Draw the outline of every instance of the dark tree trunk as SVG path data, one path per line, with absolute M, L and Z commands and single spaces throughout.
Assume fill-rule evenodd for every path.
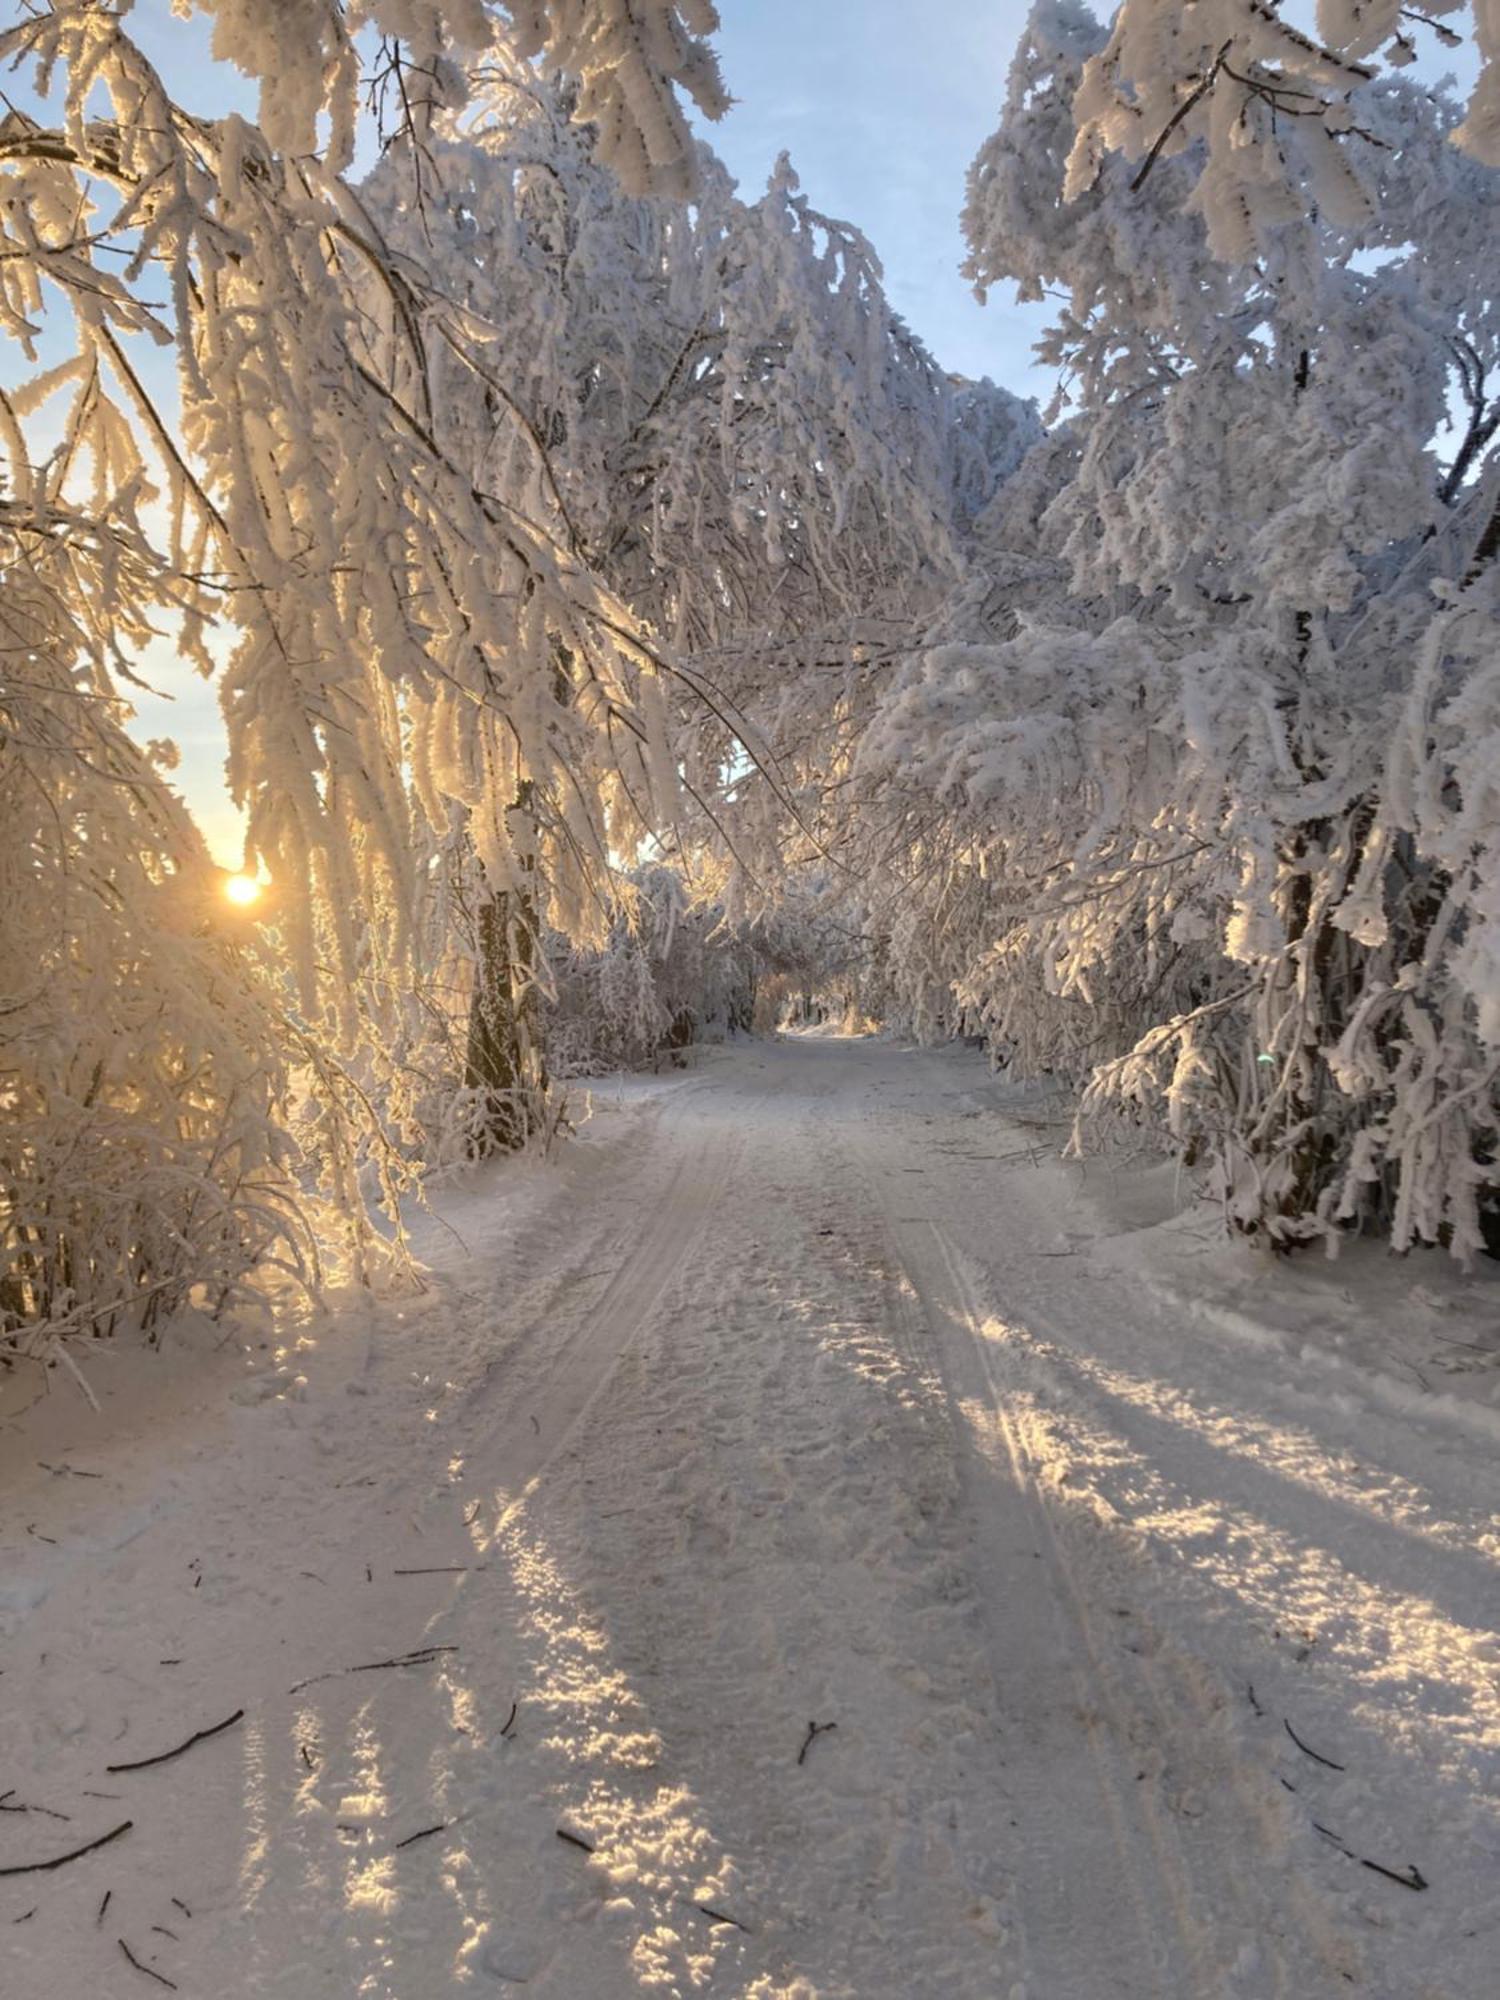
M 484 1096 L 471 1145 L 476 1158 L 519 1149 L 546 1127 L 548 1084 L 540 987 L 538 898 L 531 861 L 526 886 L 518 890 L 484 893 L 477 911 L 475 933 L 475 976 L 466 1055 L 466 1085 Z M 513 820 L 526 812 L 527 802 L 523 797 L 513 809 Z

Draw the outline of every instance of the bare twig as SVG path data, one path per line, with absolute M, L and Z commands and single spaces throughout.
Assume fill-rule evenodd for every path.
M 134 1968 L 151 1979 L 173 1991 L 179 1990 L 175 1982 L 138 1959 L 123 1938 L 116 1940 L 123 1954 Z
M 107 1765 L 105 1770 L 110 1774 L 118 1774 L 151 1768 L 174 1760 L 198 1744 L 221 1734 L 243 1719 L 244 1711 L 242 1707 L 221 1722 L 194 1734 L 172 1749 L 144 1759 Z
M 694 1903 L 693 1908 L 717 1924 L 729 1925 L 742 1932 L 749 1934 L 749 1927 L 736 1918 L 713 1907 L 702 1903 Z
M 453 1822 L 446 1820 L 422 1829 L 396 1842 L 393 1851 L 398 1851 L 445 1831 Z
M 807 1730 L 807 1734 L 799 1750 L 796 1761 L 799 1766 L 803 1765 L 814 1740 L 821 1734 L 829 1732 L 837 1728 L 837 1722 L 820 1723 L 810 1720 Z
M 1290 1722 L 1284 1719 L 1284 1728 L 1295 1745 L 1314 1761 L 1330 1769 L 1341 1772 L 1345 1770 L 1345 1766 L 1325 1757 L 1313 1749 L 1297 1735 Z
M 37 1814 L 70 1823 L 71 1815 L 44 1806 L 21 1803 L 11 1804 L 7 1802 L 15 1796 L 12 1790 L 0 1797 L 0 1812 L 15 1814 Z
M 582 1837 L 559 1827 L 556 1831 L 556 1837 L 568 1844 L 588 1854 L 592 1854 L 596 1851 L 594 1844 Z
M 310 1686 L 333 1678 L 373 1671 L 396 1669 L 429 1664 L 441 1655 L 453 1653 L 459 1649 L 456 1645 L 422 1647 L 403 1655 L 341 1669 L 335 1669 L 309 1677 L 294 1685 L 288 1692 L 294 1694 Z
M 1346 1857 L 1364 1868 L 1415 1892 L 1425 1891 L 1430 1885 L 1415 1864 L 1407 1864 L 1406 1870 L 1395 1870 L 1354 1852 L 1334 1831 L 1313 1820 L 1313 1829 Z
M 41 1862 L 0 1867 L 0 1877 L 9 1877 L 38 1872 L 49 1872 L 106 1846 L 131 1830 L 134 1822 L 127 1820 L 95 1840 L 55 1858 Z
M 1365 1857 L 1356 1857 L 1362 1867 L 1415 1891 L 1425 1890 L 1429 1884 L 1414 1864 L 1407 1864 L 1406 1871 L 1396 1871 Z
M 1226 41 L 1195 88 L 1182 102 L 1174 112 L 1151 147 L 1141 168 L 1130 184 L 1130 191 L 1135 194 L 1143 185 L 1172 134 L 1212 87 L 1232 45 L 1232 41 Z

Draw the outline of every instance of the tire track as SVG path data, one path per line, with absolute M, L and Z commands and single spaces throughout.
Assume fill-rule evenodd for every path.
M 996 1690 L 1008 1727 L 1023 1735 L 1038 1709 L 1052 1709 L 1045 1776 L 1016 1801 L 1025 1846 L 1018 1868 L 1017 1922 L 1024 1976 L 1069 2000 L 1163 2000 L 1218 1990 L 1234 1954 L 1205 1915 L 1178 1830 L 1138 1773 L 1144 1704 L 1130 1700 L 1098 1639 L 1050 1508 L 1037 1480 L 1005 1386 L 997 1379 L 980 1309 L 945 1232 L 926 1215 L 901 1214 L 890 1165 L 879 1158 L 868 1118 L 851 1133 L 851 1151 L 882 1223 L 895 1279 L 890 1313 L 916 1369 L 936 1379 L 947 1396 L 982 1573 L 977 1582 L 989 1631 Z M 1254 1918 L 1243 1909 L 1238 1934 L 1254 1936 Z M 1065 1713 L 1057 1717 L 1056 1690 L 1067 1689 Z M 1286 1990 L 1279 1971 L 1271 1992 Z
M 1128 1774 L 1143 1735 L 1135 1716 L 1150 1706 L 1157 1738 L 1165 1746 L 1182 1728 L 1154 1696 L 1144 1662 L 1137 1658 L 1131 1688 L 1101 1639 L 1086 1591 L 1036 1469 L 1044 1461 L 1035 1428 L 996 1366 L 993 1343 L 984 1332 L 985 1314 L 941 1225 L 929 1223 L 937 1272 L 935 1307 L 960 1332 L 979 1372 L 1012 1477 L 1041 1542 L 1060 1622 L 1076 1644 L 1079 1680 L 1091 1711 L 1101 1711 L 1106 1727 L 1091 1721 L 1090 1736 L 1101 1787 L 1106 1793 L 1122 1856 L 1135 1871 L 1138 1906 L 1170 1917 L 1183 1951 L 1178 1974 L 1184 1994 L 1206 1992 L 1230 1971 L 1196 1890 L 1181 1830 L 1163 1808 L 1156 1786 Z M 1256 1922 L 1240 1894 L 1235 1868 L 1214 1866 L 1215 1882 L 1237 1902 L 1243 1935 L 1254 1936 Z M 1285 1967 L 1278 1964 L 1274 1991 L 1286 1992 Z M 1155 1864 L 1144 1881 L 1139 1862 L 1147 1854 Z
M 738 1131 L 725 1140 L 712 1124 L 693 1137 L 661 1190 L 651 1196 L 652 1213 L 635 1247 L 591 1307 L 551 1351 L 530 1366 L 529 1379 L 513 1384 L 506 1415 L 488 1435 L 470 1467 L 470 1477 L 489 1475 L 492 1491 L 504 1497 L 491 1535 L 497 1535 L 569 1443 L 701 1237 L 711 1216 L 723 1199 L 745 1141 Z M 494 1401 L 500 1385 L 493 1385 L 485 1401 Z
M 1022 1740 L 1014 1810 L 1020 1834 L 1015 1911 L 1022 1975 L 1043 1993 L 1073 2000 L 1158 2000 L 1199 1989 L 1179 1985 L 1175 1968 L 1200 1956 L 1200 1942 L 1186 1912 L 1180 1877 L 1157 1856 L 1158 1883 L 1141 1870 L 1141 1856 L 1157 1850 L 1155 1835 L 1144 1841 L 1105 1735 L 1111 1732 L 1129 1742 L 1128 1726 L 1106 1698 L 1058 1581 L 1037 1494 L 1002 1427 L 989 1442 L 1001 1445 L 1006 1462 L 999 1465 L 975 1435 L 992 1409 L 978 1385 L 965 1379 L 952 1311 L 941 1301 L 912 1226 L 886 1216 L 889 1240 L 908 1295 L 895 1301 L 920 1367 L 941 1381 L 948 1398 L 976 1562 L 976 1587 L 989 1636 L 988 1648 L 1004 1735 Z M 1045 1764 L 1046 1782 L 1039 1785 L 1032 1763 Z
M 1314 1894 L 1294 1879 L 1289 1883 L 1271 1853 L 1278 1825 L 1263 1770 L 1247 1767 L 1223 1732 L 1223 1715 L 1186 1658 L 1154 1658 L 1132 1646 L 1128 1668 L 1104 1639 L 1084 1581 L 1069 1553 L 1063 1525 L 1035 1470 L 1051 1456 L 1045 1414 L 1034 1389 L 1017 1394 L 1017 1384 L 1004 1378 L 999 1354 L 1018 1351 L 1034 1371 L 1042 1357 L 1032 1336 L 1013 1333 L 1001 1349 L 984 1329 L 999 1316 L 986 1312 L 964 1267 L 964 1260 L 940 1224 L 930 1223 L 947 1291 L 986 1384 L 988 1400 L 1005 1437 L 1014 1475 L 1027 1492 L 1048 1548 L 1049 1564 L 1089 1657 L 1097 1686 L 1106 1691 L 1121 1739 L 1127 1741 L 1130 1711 L 1146 1714 L 1161 1746 L 1180 1742 L 1194 1729 L 1200 1758 L 1204 1738 L 1222 1749 L 1208 1776 L 1232 1795 L 1243 1840 L 1232 1842 L 1203 1821 L 1209 1801 L 1199 1797 L 1190 1809 L 1193 1839 L 1153 1787 L 1140 1797 L 1158 1854 L 1167 1853 L 1167 1879 L 1189 1884 L 1185 1915 L 1204 1952 L 1211 1952 L 1215 1940 L 1193 1916 L 1194 1906 L 1207 1909 L 1215 1896 L 1232 1903 L 1243 1939 L 1256 1941 L 1255 1964 L 1245 1969 L 1247 1991 L 1285 1997 L 1306 1993 L 1310 1965 L 1333 1983 L 1367 1976 L 1346 1942 L 1331 1928 Z M 1201 1976 L 1223 1979 L 1232 1968 L 1227 1952 L 1216 1967 L 1204 1960 Z M 1271 1881 L 1286 1889 L 1288 1902 L 1279 1902 L 1266 1892 Z M 1262 1870 L 1246 1869 L 1246 1861 L 1264 1861 Z

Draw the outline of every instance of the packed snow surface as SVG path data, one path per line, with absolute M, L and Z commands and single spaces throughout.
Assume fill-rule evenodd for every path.
M 129 1822 L 129 1831 L 53 1871 L 0 1874 L 0 1989 L 8 2000 L 122 2000 L 171 1987 L 215 2000 L 414 2000 L 515 1991 L 562 2000 L 701 1994 L 776 2000 L 1316 2000 L 1486 2000 L 1500 1985 L 1500 1285 L 1434 1258 L 1275 1264 L 1226 1244 L 1211 1212 L 1174 1209 L 1170 1171 L 1149 1162 L 1060 1164 L 1058 1107 L 1002 1087 L 973 1054 L 811 1038 L 707 1053 L 691 1072 L 603 1085 L 560 1167 L 503 1166 L 443 1196 L 422 1240 L 431 1284 L 402 1307 L 355 1300 L 268 1343 L 188 1326 L 159 1355 L 120 1348 L 85 1364 L 99 1413 L 65 1380 L 0 1386 L 0 1870 L 59 1858 Z

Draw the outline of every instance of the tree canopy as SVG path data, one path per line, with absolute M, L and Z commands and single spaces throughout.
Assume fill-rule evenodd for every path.
M 1479 77 L 1466 106 L 1403 75 L 1416 35 L 1452 38 L 1445 11 L 1326 4 L 1310 37 L 1257 0 L 1124 5 L 1108 27 L 1075 0 L 1038 0 L 966 193 L 970 280 L 1057 304 L 1042 350 L 1061 387 L 1046 417 L 999 386 L 950 378 L 888 304 L 877 254 L 856 227 L 815 211 L 785 157 L 749 200 L 689 125 L 726 108 L 708 0 L 205 0 L 215 55 L 260 83 L 258 120 L 188 113 L 131 34 L 131 14 L 90 0 L 24 0 L 0 44 L 28 94 L 0 123 L 0 801 L 0 1341 L 30 1347 L 230 1296 L 272 1266 L 310 1283 L 330 1256 L 362 1275 L 401 1253 L 400 1200 L 433 1167 L 496 1134 L 497 1096 L 556 1094 L 540 1049 L 550 1008 L 578 1065 L 635 1053 L 683 1022 L 746 1020 L 757 979 L 830 985 L 865 1016 L 926 1034 L 980 1033 L 997 1061 L 1066 1078 L 1085 1121 L 1142 1126 L 1210 1176 L 1233 1224 L 1286 1245 L 1366 1227 L 1471 1257 L 1500 1227 L 1500 471 L 1495 302 L 1500 132 L 1494 0 L 1474 8 Z M 161 640 L 218 685 L 261 903 L 237 913 L 171 780 L 171 749 L 129 733 L 141 650 Z M 495 1038 L 520 1037 L 525 1059 L 475 1064 Z

